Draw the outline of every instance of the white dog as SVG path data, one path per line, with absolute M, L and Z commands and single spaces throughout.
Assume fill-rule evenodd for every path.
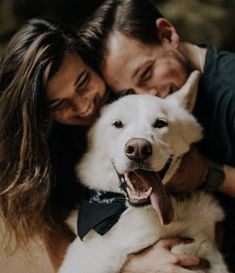
M 164 99 L 146 95 L 132 95 L 124 97 L 104 108 L 100 118 L 89 132 L 89 149 L 77 167 L 78 176 L 87 188 L 92 190 L 90 196 L 81 204 L 78 225 L 78 231 L 79 235 L 69 247 L 63 265 L 58 272 L 63 273 L 118 273 L 126 261 L 128 254 L 133 253 L 147 247 L 161 238 L 180 236 L 194 239 L 192 243 L 173 246 L 172 252 L 187 255 L 193 255 L 207 259 L 212 267 L 206 272 L 211 273 L 224 273 L 228 272 L 221 255 L 215 245 L 215 224 L 223 219 L 224 215 L 222 210 L 212 196 L 203 192 L 198 192 L 183 200 L 178 200 L 167 195 L 162 185 L 170 179 L 179 165 L 182 157 L 189 149 L 191 144 L 200 140 L 202 136 L 202 129 L 190 112 L 193 108 L 197 92 L 199 72 L 195 71 L 190 76 L 185 85 L 178 91 Z

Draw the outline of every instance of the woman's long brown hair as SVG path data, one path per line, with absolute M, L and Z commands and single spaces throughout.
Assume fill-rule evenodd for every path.
M 6 230 L 8 235 L 14 235 L 18 244 L 25 243 L 31 238 L 43 232 L 47 225 L 49 227 L 56 223 L 54 217 L 48 217 L 49 203 L 49 199 L 53 183 L 51 157 L 48 141 L 51 125 L 49 110 L 46 94 L 46 85 L 48 81 L 58 69 L 63 59 L 64 53 L 76 50 L 77 37 L 73 32 L 58 24 L 44 19 L 33 19 L 23 26 L 10 41 L 3 54 L 0 61 L 0 210 L 5 223 Z

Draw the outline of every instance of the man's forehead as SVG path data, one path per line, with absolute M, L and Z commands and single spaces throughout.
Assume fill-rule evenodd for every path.
M 136 61 L 131 58 L 134 56 L 136 60 L 137 59 L 144 56 L 148 57 L 149 56 L 148 45 L 144 44 L 136 39 L 130 37 L 117 31 L 116 31 L 111 34 L 110 35 L 107 44 L 108 44 L 107 49 L 108 47 L 108 56 L 112 58 L 116 58 L 117 59 L 121 57 L 127 61 L 128 59 L 129 63 L 131 61 Z M 141 51 L 142 52 L 142 56 L 140 56 Z
M 124 90 L 131 87 L 126 85 L 131 83 L 131 79 L 134 73 L 147 59 L 151 57 L 150 52 L 144 49 L 141 43 L 134 39 L 132 39 L 123 34 L 119 32 L 115 32 L 110 35 L 108 43 L 108 52 L 106 56 L 102 66 L 103 72 L 105 79 L 110 86 L 112 88 L 116 91 Z

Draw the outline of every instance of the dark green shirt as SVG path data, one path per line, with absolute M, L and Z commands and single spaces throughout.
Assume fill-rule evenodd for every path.
M 194 113 L 198 120 L 204 128 L 204 139 L 202 142 L 202 152 L 208 157 L 218 162 L 230 165 L 235 167 L 235 54 L 229 52 L 221 51 L 212 47 L 208 47 L 205 63 L 204 73 L 201 78 L 199 86 L 197 101 L 195 106 Z M 234 231 L 235 223 L 235 200 L 218 193 L 218 197 L 225 211 L 226 217 L 225 223 L 224 240 L 222 250 L 224 253 L 225 259 L 230 268 L 231 272 L 235 273 L 235 235 Z
M 205 137 L 203 143 L 203 151 L 211 158 L 216 161 L 230 165 L 235 166 L 235 54 L 230 52 L 220 51 L 214 48 L 209 47 L 206 57 L 205 65 L 205 69 L 200 81 L 197 102 L 195 108 L 195 114 L 204 129 L 204 133 Z

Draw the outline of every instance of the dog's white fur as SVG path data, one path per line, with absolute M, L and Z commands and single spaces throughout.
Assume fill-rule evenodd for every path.
M 164 99 L 154 97 L 146 95 L 137 95 L 127 96 L 105 107 L 100 118 L 89 132 L 89 147 L 87 152 L 77 168 L 81 181 L 88 187 L 92 189 L 120 192 L 118 177 L 114 169 L 114 165 L 119 173 L 124 173 L 127 169 L 129 159 L 125 156 L 124 147 L 130 138 L 143 138 L 149 141 L 154 149 L 151 158 L 151 168 L 157 171 L 163 168 L 170 155 L 174 155 L 172 166 L 165 177 L 163 183 L 166 183 L 173 174 L 179 163 L 178 159 L 189 150 L 191 144 L 201 139 L 202 135 L 202 129 L 191 113 L 196 98 L 199 73 L 195 71 L 191 75 L 188 81 L 180 90 Z M 126 261 L 128 254 L 138 251 L 152 244 L 161 238 L 166 238 L 174 236 L 193 238 L 194 242 L 187 244 L 180 244 L 171 249 L 175 253 L 193 255 L 207 259 L 212 267 L 206 272 L 211 273 L 224 273 L 228 272 L 221 255 L 215 246 L 215 224 L 223 219 L 224 215 L 222 210 L 212 196 L 203 192 L 193 193 L 191 198 L 183 201 L 176 201 L 173 197 L 174 218 L 173 222 L 165 226 L 161 225 L 155 210 L 151 206 L 141 207 L 131 207 L 127 201 L 128 208 L 121 216 L 117 224 L 102 237 L 94 231 L 90 231 L 82 241 L 77 237 L 69 247 L 63 264 L 58 273 L 118 273 Z M 153 123 L 159 118 L 167 121 L 168 126 L 161 128 L 153 128 Z M 116 128 L 111 124 L 120 119 L 124 123 L 124 128 Z

